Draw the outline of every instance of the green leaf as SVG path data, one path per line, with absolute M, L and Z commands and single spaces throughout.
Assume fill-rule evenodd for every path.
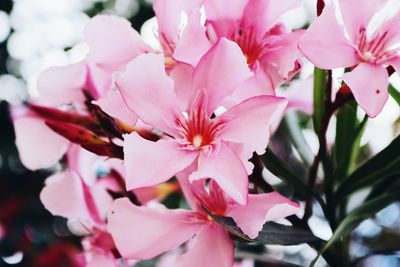
M 287 127 L 290 138 L 304 163 L 308 166 L 310 166 L 311 165 L 314 158 L 314 156 L 304 136 L 300 127 L 300 124 L 297 113 L 294 111 L 287 111 L 285 118 L 286 127 Z
M 359 207 L 354 210 L 349 214 L 346 217 L 340 224 L 337 228 L 332 237 L 319 252 L 318 256 L 315 258 L 310 266 L 314 266 L 318 259 L 320 255 L 341 238 L 346 235 L 350 233 L 364 220 L 368 218 L 372 217 L 378 212 L 384 208 L 392 203 L 398 200 L 399 189 L 391 192 L 388 192 L 378 197 L 368 201 L 363 204 Z
M 334 156 L 337 164 L 335 175 L 337 177 L 341 180 L 347 176 L 349 172 L 353 167 L 359 151 L 361 137 L 365 127 L 368 117 L 366 116 L 360 124 L 357 118 L 357 103 L 353 101 L 341 108 L 337 114 L 336 133 L 334 152 Z
M 369 160 L 357 169 L 346 179 L 341 183 L 339 185 L 336 192 L 336 198 L 341 199 L 358 190 L 372 185 L 391 175 L 400 174 L 400 135 L 394 139 L 390 145 Z
M 322 242 L 322 240 L 316 237 L 310 232 L 302 229 L 298 229 L 294 227 L 280 224 L 273 222 L 269 222 L 265 223 L 257 238 L 252 239 L 242 232 L 242 231 L 231 217 L 226 217 L 220 216 L 213 214 L 205 208 L 203 208 L 212 219 L 216 222 L 220 224 L 228 231 L 232 234 L 238 237 L 244 241 L 264 244 L 285 245 L 296 245 L 305 243 L 309 243 Z
M 321 126 L 324 114 L 325 114 L 325 108 L 326 90 L 325 85 L 326 87 L 327 78 L 326 71 L 318 68 L 314 68 L 314 86 L 313 90 L 314 98 L 314 110 L 313 119 L 314 127 L 315 131 L 318 135 L 321 130 Z
M 400 104 L 400 92 L 394 88 L 390 83 L 389 85 L 389 93 L 398 104 L 399 106 Z
M 305 184 L 305 183 L 289 170 L 288 170 L 283 162 L 269 149 L 267 149 L 265 154 L 261 157 L 266 168 L 276 176 L 283 180 L 285 182 L 292 185 L 300 196 L 305 197 L 310 193 L 314 194 Z

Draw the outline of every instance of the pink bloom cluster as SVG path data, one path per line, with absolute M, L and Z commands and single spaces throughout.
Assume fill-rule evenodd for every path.
M 154 7 L 158 24 L 157 36 L 162 50 L 157 51 L 147 45 L 125 19 L 101 14 L 91 19 L 83 34 L 90 51 L 85 60 L 71 65 L 50 68 L 42 73 L 38 81 L 39 98 L 31 102 L 28 111 L 15 113 L 16 142 L 23 162 L 30 169 L 49 167 L 64 157 L 65 169 L 49 177 L 41 195 L 42 202 L 52 214 L 66 217 L 73 232 L 83 236 L 83 261 L 86 266 L 122 266 L 136 260 L 151 259 L 173 249 L 163 266 L 233 266 L 234 242 L 226 229 L 215 221 L 209 214 L 231 217 L 244 234 L 254 239 L 267 221 L 282 219 L 297 212 L 300 205 L 276 192 L 249 194 L 249 175 L 253 173 L 252 155 L 264 153 L 271 135 L 283 116 L 287 106 L 301 106 L 310 113 L 310 106 L 299 102 L 305 92 L 300 92 L 297 99 L 276 96 L 276 89 L 284 83 L 290 83 L 302 68 L 301 53 L 319 68 L 351 67 L 352 71 L 345 74 L 343 80 L 350 88 L 357 102 L 372 117 L 379 113 L 387 99 L 388 75 L 386 68 L 389 64 L 400 72 L 399 47 L 394 45 L 400 38 L 398 28 L 392 26 L 400 20 L 398 14 L 369 35 L 367 31 L 368 22 L 385 0 L 355 0 L 338 1 L 345 25 L 340 24 L 335 13 L 335 5 L 329 5 L 307 30 L 289 31 L 279 20 L 282 14 L 301 5 L 300 0 L 154 0 Z M 182 192 L 192 210 L 169 210 L 159 202 L 172 192 Z M 175 176 L 178 182 L 166 182 Z M 376 79 L 370 80 L 363 78 L 373 75 Z M 185 16 L 187 24 L 181 24 Z

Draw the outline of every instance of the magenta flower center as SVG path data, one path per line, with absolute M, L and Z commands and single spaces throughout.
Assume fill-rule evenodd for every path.
M 391 59 L 397 56 L 397 49 L 390 49 L 390 40 L 388 36 L 388 31 L 382 32 L 377 32 L 370 41 L 367 38 L 367 34 L 365 29 L 360 29 L 360 31 L 356 43 L 358 49 L 359 57 L 366 62 L 378 64 L 382 64 Z

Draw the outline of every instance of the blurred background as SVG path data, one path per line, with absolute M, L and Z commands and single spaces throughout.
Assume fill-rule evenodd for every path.
M 151 0 L 0 0 L 0 266 L 29 266 L 33 267 L 76 266 L 75 256 L 80 250 L 80 241 L 69 232 L 64 219 L 52 216 L 39 201 L 39 195 L 46 177 L 50 174 L 49 170 L 32 172 L 24 168 L 19 160 L 14 141 L 14 134 L 9 111 L 10 105 L 21 105 L 29 98 L 37 95 L 36 80 L 39 73 L 49 66 L 66 64 L 76 62 L 84 58 L 88 49 L 82 41 L 82 31 L 89 18 L 100 13 L 116 14 L 128 18 L 136 30 L 141 31 L 146 40 L 153 45 L 154 20 L 150 20 L 154 15 Z M 353 257 L 360 258 L 358 266 L 400 266 L 400 210 L 398 202 L 386 208 L 375 217 L 362 223 L 353 234 L 350 250 Z M 368 153 L 374 154 L 387 146 L 399 130 L 399 106 L 391 98 L 380 116 L 369 121 L 361 144 Z M 268 246 L 269 257 L 276 260 L 284 259 L 298 266 L 304 266 L 317 254 L 306 245 L 288 247 Z M 309 0 L 301 8 L 285 15 L 284 22 L 289 28 L 304 28 L 315 16 L 315 1 Z M 317 236 L 327 240 L 332 234 L 327 224 L 317 214 L 309 221 Z M 304 134 L 314 152 L 318 147 L 318 141 L 312 130 L 305 127 Z M 306 77 L 312 73 L 312 66 L 306 63 L 302 76 Z M 399 89 L 399 78 L 395 75 L 392 79 L 392 84 Z M 334 127 L 330 133 L 333 141 Z M 257 262 L 258 266 L 267 266 Z

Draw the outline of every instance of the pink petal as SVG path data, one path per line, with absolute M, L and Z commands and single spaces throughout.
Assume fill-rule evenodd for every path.
M 155 0 L 153 6 L 157 18 L 159 34 L 170 43 L 175 44 L 178 42 L 179 34 L 181 31 L 182 15 L 183 11 L 188 17 L 191 12 L 194 8 L 199 8 L 203 0 L 176 0 L 172 1 L 166 0 Z
M 357 52 L 354 47 L 355 46 L 346 39 L 343 26 L 339 25 L 338 21 L 335 15 L 334 5 L 330 5 L 325 7 L 323 12 L 311 25 L 303 36 L 299 43 L 299 47 L 303 54 L 315 65 L 320 68 L 327 69 L 332 69 L 342 67 L 349 67 L 355 65 L 360 61 Z
M 267 70 L 267 72 L 273 79 L 275 87 L 290 79 L 294 76 L 292 73 L 297 71 L 296 70 L 301 53 L 298 47 L 298 42 L 305 32 L 304 30 L 299 30 L 286 34 L 279 35 L 273 45 L 267 52 L 260 60 L 262 65 L 269 69 L 273 71 L 273 73 Z
M 204 5 L 207 16 L 207 20 L 208 19 L 212 21 L 219 20 L 224 20 L 239 21 L 242 17 L 245 8 L 249 1 L 250 0 L 241 0 L 233 1 L 227 5 L 226 1 L 222 0 L 204 0 Z
M 173 55 L 174 59 L 187 63 L 195 67 L 198 63 L 202 56 L 208 51 L 211 46 L 211 44 L 206 35 L 205 28 L 200 22 L 200 12 L 193 12 L 189 19 L 188 24 L 185 28 L 179 41 L 177 44 Z
M 86 61 L 79 61 L 81 62 L 59 67 L 51 67 L 42 72 L 39 77 L 37 83 L 38 90 L 41 97 L 48 104 L 58 106 L 76 102 L 80 103 L 84 101 L 82 90 L 86 83 L 87 72 Z
M 16 138 L 16 145 L 18 149 L 20 158 L 24 166 L 32 170 L 49 167 L 57 162 L 64 154 L 67 150 L 70 143 L 68 140 L 60 136 L 47 127 L 43 120 L 33 117 L 19 117 L 14 120 L 14 126 Z M 45 140 L 45 142 L 41 141 Z
M 108 230 L 111 234 L 118 250 L 124 258 L 132 259 L 148 259 L 159 255 L 164 252 L 176 248 L 191 238 L 198 231 L 202 224 L 191 219 L 195 215 L 193 212 L 181 210 L 168 210 L 162 207 L 158 208 L 152 208 L 143 206 L 139 207 L 134 205 L 126 198 L 120 198 L 115 201 L 108 217 Z
M 109 115 L 131 126 L 135 125 L 137 121 L 137 115 L 130 110 L 125 103 L 119 91 L 117 90 L 110 90 L 107 95 L 103 97 L 94 103 L 99 105 L 101 109 Z
M 241 160 L 247 171 L 248 175 L 252 174 L 254 167 L 253 162 L 252 164 L 249 160 L 253 155 L 254 151 L 251 147 L 244 144 L 236 143 L 232 142 L 228 142 L 226 143 L 236 156 Z
M 239 84 L 251 76 L 251 73 L 248 67 L 246 59 L 238 45 L 222 37 L 207 53 L 200 61 L 194 72 L 193 81 L 193 87 L 198 90 L 204 89 L 208 97 L 208 114 L 211 114 L 221 103 L 224 98 L 232 94 Z
M 106 95 L 107 92 L 111 90 L 112 86 L 112 77 L 111 73 L 110 73 L 96 65 L 90 58 L 86 59 L 87 63 L 88 72 L 87 73 L 86 84 L 86 88 L 92 95 L 95 99 L 97 99 L 101 97 Z
M 277 95 L 280 96 L 288 98 L 288 109 L 297 109 L 311 115 L 313 112 L 313 76 L 303 79 L 294 80 L 288 88 L 277 90 Z
M 142 187 L 155 185 L 166 181 L 171 178 L 177 173 L 181 171 L 192 163 L 197 156 L 197 152 L 182 149 L 179 144 L 172 140 L 161 140 L 154 142 L 144 139 L 135 132 L 125 136 L 124 148 L 124 152 L 126 172 L 126 185 L 128 190 Z
M 382 25 L 375 33 L 376 34 L 382 33 L 386 32 L 388 42 L 386 43 L 386 47 L 399 47 L 398 44 L 400 37 L 400 29 L 398 26 L 400 23 L 400 11 L 398 11 L 398 13 L 389 19 L 385 21 Z
M 248 178 L 246 169 L 242 162 L 227 145 L 221 142 L 219 149 L 219 151 L 211 155 L 207 155 L 205 152 L 200 153 L 198 160 L 198 170 L 190 175 L 189 178 L 191 182 L 196 180 L 208 178 L 214 179 L 221 188 L 234 200 L 243 205 L 247 203 L 248 183 Z
M 348 73 L 345 73 L 343 77 L 343 81 L 349 86 L 357 102 L 361 107 L 367 113 L 369 117 L 376 117 L 382 110 L 388 98 L 388 74 L 385 68 L 375 65 L 364 63 L 360 63 L 355 69 Z M 372 79 L 367 77 L 374 77 Z
M 282 15 L 286 12 L 290 10 L 294 9 L 300 6 L 302 2 L 301 0 L 288 0 L 284 1 L 264 0 L 256 0 L 252 1 L 250 0 L 244 12 L 243 19 L 243 28 L 252 26 L 257 28 L 260 35 L 264 34 L 268 30 L 274 26 Z
M 229 108 L 247 99 L 255 96 L 264 95 L 275 95 L 275 90 L 272 81 L 268 75 L 260 68 L 254 71 L 254 75 L 240 84 L 238 88 L 234 91 L 231 97 L 226 98 L 223 105 L 225 108 Z
M 213 28 L 220 37 L 228 37 L 237 28 L 239 23 L 242 18 L 244 10 L 249 0 L 242 0 L 230 1 L 229 5 L 227 5 L 227 2 L 223 0 L 205 0 L 204 3 L 205 11 L 207 18 L 207 22 L 211 24 Z
M 46 181 L 46 183 L 40 195 L 41 201 L 47 210 L 48 210 L 54 215 L 62 216 L 68 218 L 73 219 L 87 220 L 92 221 L 91 216 L 87 208 L 82 185 L 80 178 L 72 172 L 59 172 L 49 177 Z
M 104 219 L 107 215 L 110 210 L 113 203 L 113 199 L 111 196 L 108 192 L 109 188 L 111 190 L 115 189 L 115 180 L 111 178 L 110 179 L 104 178 L 102 178 L 95 183 L 90 189 L 90 192 L 93 198 L 94 204 L 94 206 L 100 217 L 100 218 Z
M 179 103 L 174 92 L 174 88 L 173 81 L 166 75 L 164 65 L 164 55 L 146 54 L 138 57 L 129 64 L 126 71 L 120 76 L 116 83 L 124 99 L 127 106 L 137 114 L 142 121 L 171 135 L 177 134 L 175 126 L 177 119 L 182 116 L 179 107 Z
M 351 40 L 355 41 L 358 35 L 361 28 L 366 29 L 371 19 L 388 0 L 363 0 L 362 3 L 358 0 L 341 0 L 339 1 L 345 27 L 351 39 Z
M 89 185 L 94 185 L 97 179 L 95 162 L 99 160 L 105 160 L 94 153 L 87 151 L 89 150 L 83 149 L 81 146 L 73 144 L 69 149 L 67 154 L 68 164 L 68 168 L 76 173 Z
M 85 267 L 118 267 L 117 263 L 115 259 L 111 253 L 105 254 L 107 253 L 102 253 L 96 250 L 91 250 L 93 251 L 87 252 L 87 260 Z
M 234 249 L 234 244 L 228 233 L 223 227 L 213 223 L 211 223 L 202 227 L 193 240 L 189 245 L 188 251 L 184 255 L 176 257 L 175 263 L 170 266 L 183 267 L 188 267 L 186 266 L 195 267 L 211 266 L 226 267 L 233 267 Z
M 188 105 L 189 100 L 193 97 L 194 91 L 192 88 L 192 78 L 194 69 L 191 65 L 181 62 L 177 62 L 173 69 L 170 71 L 169 77 L 174 80 L 174 88 L 177 98 L 179 102 L 180 109 L 183 111 L 188 111 Z
M 120 17 L 108 15 L 98 15 L 92 18 L 86 27 L 84 33 L 85 40 L 89 46 L 90 50 L 89 56 L 100 66 L 108 70 L 120 70 L 124 65 L 137 56 L 151 50 L 143 41 L 140 36 L 131 26 L 129 21 Z
M 259 154 L 264 154 L 268 143 L 272 125 L 280 118 L 287 105 L 287 100 L 284 98 L 263 95 L 265 96 L 257 96 L 246 100 L 233 107 L 221 115 L 217 119 L 225 122 L 219 137 L 225 140 L 244 144 L 251 148 Z
M 300 207 L 298 203 L 292 201 L 276 192 L 270 192 L 272 193 L 258 194 L 249 194 L 247 206 L 243 206 L 236 204 L 233 205 L 228 208 L 227 216 L 231 216 L 244 233 L 253 239 L 257 237 L 263 226 L 267 221 L 271 221 L 281 219 L 298 212 Z

